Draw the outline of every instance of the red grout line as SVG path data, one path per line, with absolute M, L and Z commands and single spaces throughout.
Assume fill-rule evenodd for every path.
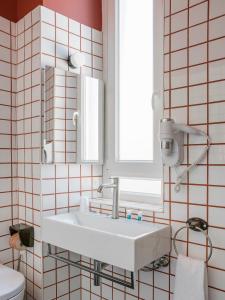
M 171 8 L 170 6 L 170 11 L 169 15 L 166 15 L 165 18 L 170 17 L 174 15 L 178 14 L 191 8 L 195 7 L 204 3 L 208 1 L 206 0 L 204 0 L 200 2 L 192 5 L 188 7 L 181 10 L 177 11 L 173 13 L 172 12 Z

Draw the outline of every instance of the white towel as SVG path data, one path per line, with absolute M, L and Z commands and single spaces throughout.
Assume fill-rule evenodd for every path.
M 180 255 L 179 254 L 177 261 L 176 269 L 175 286 L 174 295 L 173 300 L 208 300 L 208 288 L 207 271 L 205 262 L 203 261 Z

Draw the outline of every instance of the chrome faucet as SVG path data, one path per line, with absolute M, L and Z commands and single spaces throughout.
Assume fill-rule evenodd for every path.
M 102 184 L 98 187 L 97 191 L 100 193 L 102 192 L 104 188 L 112 188 L 113 190 L 113 197 L 112 214 L 112 219 L 118 219 L 119 217 L 119 178 L 117 177 L 111 177 L 110 179 L 114 180 L 113 181 L 113 183 L 106 184 Z

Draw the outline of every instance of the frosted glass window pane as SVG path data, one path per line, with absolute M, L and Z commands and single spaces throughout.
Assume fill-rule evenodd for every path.
M 119 88 L 118 111 L 118 134 L 117 138 L 118 144 L 118 151 L 117 158 L 122 161 L 127 160 L 148 161 L 153 160 L 153 116 L 151 104 L 151 100 L 153 91 L 153 0 L 119 0 L 119 50 Z
M 161 180 L 148 179 L 128 178 L 120 178 L 120 190 L 126 192 L 139 193 L 146 194 L 150 194 L 158 196 L 162 195 L 161 194 Z
M 82 125 L 86 127 L 85 128 L 84 139 L 85 137 L 84 154 L 85 152 L 84 157 L 85 160 L 94 161 L 99 159 L 98 155 L 99 151 L 98 147 L 99 143 L 98 127 L 99 113 L 98 108 L 99 110 L 99 105 L 98 101 L 99 99 L 98 80 L 90 77 L 86 77 L 85 80 L 85 88 L 86 86 L 85 95 L 85 123 Z

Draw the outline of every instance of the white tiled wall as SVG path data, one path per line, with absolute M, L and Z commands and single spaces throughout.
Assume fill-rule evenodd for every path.
M 78 51 L 83 51 L 86 61 L 81 70 L 81 74 L 86 74 L 98 78 L 102 78 L 102 33 L 43 7 L 41 10 L 42 22 L 41 26 L 42 30 L 41 48 L 42 52 L 41 58 L 42 67 L 49 66 L 55 67 L 67 71 L 74 71 L 68 68 L 68 56 Z M 93 197 L 102 179 L 102 167 L 89 165 L 67 164 L 60 164 L 56 165 L 41 165 L 42 176 L 41 185 L 43 215 L 67 212 L 77 208 L 80 198 L 83 196 Z M 44 299 L 74 299 L 79 300 L 81 295 L 80 287 L 82 280 L 80 271 L 70 266 L 70 267 L 64 265 L 51 259 L 45 257 L 43 266 L 44 276 Z M 71 259 L 75 259 L 72 254 L 58 249 L 58 250 Z M 58 156 L 60 162 L 66 160 Z M 60 101 L 66 101 L 62 97 Z M 43 254 L 46 255 L 45 247 Z M 65 158 L 68 162 L 69 157 Z M 76 98 L 74 102 L 76 105 Z
M 40 214 L 52 214 L 66 212 L 76 208 L 80 196 L 94 195 L 102 177 L 101 167 L 75 165 L 40 165 L 41 87 L 41 66 L 48 65 L 68 70 L 67 59 L 68 55 L 80 50 L 84 52 L 86 57 L 86 65 L 82 68 L 82 72 L 100 78 L 102 77 L 102 34 L 95 30 L 45 8 L 38 7 L 15 25 L 4 19 L 0 18 L 0 107 L 0 135 L 1 139 L 0 154 L 1 169 L 0 174 L 0 261 L 13 266 L 17 255 L 8 248 L 8 226 L 17 220 L 33 225 L 35 229 L 35 248 L 27 251 L 23 258 L 21 266 L 27 280 L 27 299 L 64 299 L 89 300 L 97 299 L 112 300 L 128 299 L 157 300 L 172 299 L 176 259 L 175 251 L 171 251 L 171 262 L 170 266 L 151 273 L 138 272 L 135 291 L 104 281 L 101 288 L 94 287 L 89 275 L 42 256 L 46 254 L 41 242 L 40 229 Z M 211 135 L 213 144 L 207 159 L 194 171 L 188 177 L 180 194 L 173 193 L 174 175 L 172 170 L 165 169 L 165 206 L 164 213 L 144 213 L 144 219 L 149 221 L 172 224 L 173 232 L 183 225 L 187 218 L 193 216 L 201 216 L 209 222 L 209 231 L 214 247 L 213 256 L 209 263 L 209 300 L 222 300 L 225 296 L 224 284 L 225 270 L 224 252 L 225 230 L 224 216 L 225 208 L 223 197 L 225 189 L 224 146 L 224 134 L 225 56 L 222 50 L 225 33 L 225 2 L 221 0 L 165 0 L 165 115 L 206 131 Z M 184 233 L 178 242 L 179 250 L 192 256 L 204 258 L 207 254 L 206 242 L 195 233 L 188 236 Z M 185 162 L 190 163 L 205 141 L 199 141 L 191 137 L 188 141 Z M 105 213 L 110 213 L 110 208 L 102 206 L 93 208 Z M 125 276 L 123 271 L 113 268 L 113 272 L 119 276 Z M 82 257 L 83 263 L 90 264 L 90 259 Z M 125 216 L 127 211 L 121 210 L 121 216 Z M 71 253 L 62 253 L 75 259 Z
M 0 17 L 0 263 L 8 264 L 13 267 L 16 265 L 16 259 L 18 258 L 18 254 L 10 249 L 8 241 L 9 239 L 9 226 L 15 224 L 18 220 L 18 198 L 16 192 L 16 169 L 17 171 L 15 145 L 16 147 L 15 132 L 16 127 L 15 122 L 16 86 L 16 24 Z

